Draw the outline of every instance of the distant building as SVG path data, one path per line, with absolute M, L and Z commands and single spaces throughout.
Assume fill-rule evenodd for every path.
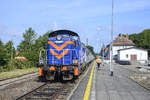
M 24 57 L 20 56 L 19 57 L 20 51 L 16 50 L 16 55 L 15 60 L 22 61 L 26 61 L 28 60 Z
M 22 61 L 26 61 L 28 60 L 24 57 L 23 57 L 17 56 L 19 57 L 15 57 L 15 60 Z
M 132 41 L 128 39 L 128 34 L 125 35 L 119 34 L 118 37 L 116 37 L 113 41 L 113 59 L 119 61 L 138 61 L 142 63 L 145 63 L 148 59 L 148 51 L 144 49 L 135 47 L 135 45 Z M 110 45 L 111 44 L 107 45 L 105 49 L 105 53 L 104 53 L 107 58 L 109 59 L 110 51 L 109 53 L 110 49 Z
M 132 41 L 128 39 L 128 34 L 125 35 L 119 34 L 118 37 L 116 37 L 113 41 L 113 57 L 116 58 L 117 58 L 118 54 L 118 50 L 128 48 L 134 47 L 135 45 Z M 107 49 L 111 48 L 110 47 L 110 43 L 108 46 L 107 44 Z M 109 57 L 109 53 L 108 51 L 108 55 Z
M 128 34 L 124 35 L 120 34 L 113 40 L 113 59 L 117 61 L 117 62 L 120 61 L 129 61 L 133 62 L 137 61 L 141 63 L 146 63 L 148 60 L 148 51 L 144 49 L 135 47 L 135 45 L 130 39 L 129 41 Z M 108 44 L 104 50 L 104 54 L 107 60 L 108 59 L 110 58 L 110 44 Z
M 144 49 L 133 47 L 129 48 L 127 48 L 118 50 L 118 60 L 121 61 L 138 61 L 142 63 L 146 63 L 146 62 L 148 59 L 148 51 Z
M 118 37 L 113 40 L 113 54 L 115 57 L 118 53 L 118 50 L 128 48 L 134 47 L 135 45 L 132 41 L 128 39 L 128 34 L 125 35 L 119 34 Z

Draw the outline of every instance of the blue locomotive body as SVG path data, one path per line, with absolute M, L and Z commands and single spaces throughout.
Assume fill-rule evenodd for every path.
M 49 34 L 47 45 L 46 54 L 47 55 L 46 60 L 46 64 L 40 64 L 39 68 L 39 72 L 40 76 L 44 77 L 47 80 L 49 80 L 57 78 L 57 79 L 61 77 L 64 81 L 66 79 L 70 79 L 78 77 L 80 73 L 81 73 L 84 68 L 86 64 L 87 63 L 92 60 L 92 56 L 91 58 L 88 56 L 91 56 L 87 48 L 81 43 L 80 38 L 78 35 L 78 34 L 68 30 L 57 30 L 59 31 L 55 31 Z
M 75 64 L 73 62 L 74 59 L 78 59 L 78 63 L 80 61 L 80 57 L 78 56 L 80 56 L 79 52 L 81 47 L 80 46 L 80 40 L 78 36 L 77 37 L 76 35 L 77 40 L 74 40 L 73 37 L 76 37 L 71 35 L 70 36 L 67 32 L 61 31 L 56 35 L 58 36 L 50 37 L 48 38 L 47 51 L 47 64 L 50 65 L 71 65 Z M 76 41 L 78 44 L 77 48 L 74 43 Z M 59 38 L 61 39 L 58 39 Z

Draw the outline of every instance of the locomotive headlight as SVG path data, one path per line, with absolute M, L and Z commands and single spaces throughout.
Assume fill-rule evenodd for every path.
M 73 59 L 73 64 L 77 64 L 77 59 Z
M 61 35 L 58 35 L 57 38 L 57 40 L 61 40 L 62 36 L 61 38 Z

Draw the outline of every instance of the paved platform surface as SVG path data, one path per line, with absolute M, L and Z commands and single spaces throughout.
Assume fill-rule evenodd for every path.
M 133 72 L 120 67 L 117 65 L 113 65 L 115 66 L 115 70 L 114 75 L 113 77 L 109 75 L 109 65 L 105 64 L 104 66 L 101 66 L 100 70 L 97 70 L 97 65 L 95 65 L 95 70 L 92 77 L 92 83 L 91 87 L 87 87 L 87 86 L 91 72 L 92 67 L 87 74 L 80 83 L 73 95 L 71 96 L 70 100 L 150 100 L 150 91 L 147 90 L 136 83 L 130 79 L 129 80 L 128 76 L 133 74 Z M 84 98 L 86 97 L 85 93 L 87 90 L 87 88 L 90 88 L 89 98 L 87 99 Z

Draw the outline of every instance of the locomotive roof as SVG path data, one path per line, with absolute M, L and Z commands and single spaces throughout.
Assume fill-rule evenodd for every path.
M 72 31 L 68 30 L 56 30 L 58 31 L 54 31 L 49 34 L 49 37 L 53 37 L 59 34 L 68 34 L 74 36 L 80 36 L 78 34 Z

